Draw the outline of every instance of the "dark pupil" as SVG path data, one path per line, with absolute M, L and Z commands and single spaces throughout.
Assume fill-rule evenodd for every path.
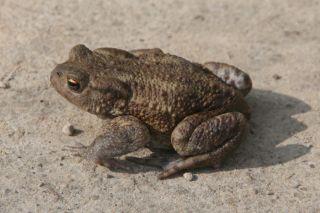
M 71 79 L 69 79 L 67 83 L 68 83 L 68 87 L 74 90 L 78 90 L 80 88 L 80 84 L 76 81 Z

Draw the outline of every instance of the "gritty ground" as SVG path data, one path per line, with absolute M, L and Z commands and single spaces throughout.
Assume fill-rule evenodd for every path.
M 320 113 L 319 109 L 320 87 L 320 2 L 315 0 L 255 1 L 251 0 L 161 1 L 156 0 L 140 1 L 122 0 L 102 1 L 70 1 L 0 0 L 0 80 L 10 88 L 0 88 L 0 212 L 213 212 L 320 212 Z M 105 46 L 129 49 L 158 47 L 168 52 L 199 62 L 214 60 L 236 65 L 249 73 L 254 81 L 254 89 L 247 99 L 253 109 L 250 136 L 226 163 L 222 171 L 214 171 L 207 169 L 193 171 L 197 177 L 195 181 L 190 182 L 180 176 L 159 182 L 156 177 L 159 170 L 139 167 L 132 173 L 116 173 L 102 167 L 95 167 L 70 155 L 62 149 L 77 142 L 89 144 L 101 130 L 102 121 L 92 115 L 84 113 L 60 97 L 49 84 L 49 75 L 55 64 L 66 60 L 69 49 L 77 43 L 83 43 L 92 49 Z M 74 137 L 64 135 L 61 130 L 68 121 L 81 131 Z M 143 155 L 147 151 L 143 150 L 136 155 Z

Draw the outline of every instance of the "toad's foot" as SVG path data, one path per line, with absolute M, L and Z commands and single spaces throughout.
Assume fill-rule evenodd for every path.
M 122 160 L 114 158 L 109 158 L 105 157 L 107 158 L 100 158 L 96 161 L 94 163 L 98 165 L 104 166 L 111 170 L 112 171 L 125 171 L 130 172 L 134 169 L 132 165 L 129 164 L 129 162 Z M 80 162 L 84 159 L 89 159 L 88 152 L 89 154 L 90 146 L 86 146 L 80 143 L 77 143 L 73 146 L 67 146 L 61 150 L 70 152 L 72 156 L 79 157 L 81 158 Z
M 173 162 L 181 157 L 176 153 L 152 153 L 151 155 L 143 158 L 132 157 L 130 156 L 126 157 L 126 161 L 127 160 L 134 163 L 146 166 L 156 167 L 159 168 L 164 169 L 171 163 L 169 162 Z
M 71 153 L 72 156 L 81 157 L 85 157 L 88 149 L 88 146 L 86 146 L 81 143 L 76 142 L 74 146 L 64 146 L 66 147 L 62 149 L 62 151 L 66 151 Z

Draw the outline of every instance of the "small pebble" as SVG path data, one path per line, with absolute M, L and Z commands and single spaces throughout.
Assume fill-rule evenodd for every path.
M 294 188 L 298 188 L 302 185 L 300 183 L 296 183 L 298 184 L 294 185 Z
M 274 195 L 274 192 L 270 191 L 266 193 L 268 194 L 266 195 Z
M 315 168 L 315 164 L 311 163 L 309 163 L 309 167 L 311 168 Z
M 0 87 L 1 89 L 5 89 L 9 88 L 9 85 L 7 83 L 0 81 Z
M 106 178 L 111 179 L 109 178 L 114 178 L 114 176 L 109 174 L 108 175 L 107 173 Z
M 196 20 L 204 21 L 205 19 L 205 17 L 201 15 L 198 15 L 193 18 Z
M 67 124 L 64 126 L 63 125 L 62 131 L 65 135 L 72 136 L 74 134 L 75 130 L 73 126 L 74 125 L 72 125 L 69 123 Z
M 276 74 L 274 74 L 273 77 L 273 79 L 278 80 L 280 80 L 282 77 L 280 75 Z
M 305 191 L 307 191 L 307 187 L 300 187 L 300 190 Z
M 93 195 L 92 198 L 92 200 L 98 200 L 99 199 L 99 195 Z
M 9 189 L 5 189 L 4 193 L 7 194 L 8 194 L 12 191 Z
M 194 175 L 192 173 L 188 172 L 187 172 L 183 174 L 183 176 L 186 180 L 191 181 L 193 181 L 194 177 Z

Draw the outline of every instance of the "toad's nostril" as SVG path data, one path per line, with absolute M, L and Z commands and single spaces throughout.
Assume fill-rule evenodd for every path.
M 56 74 L 59 76 L 57 77 L 61 77 L 62 73 L 60 71 L 56 71 Z

